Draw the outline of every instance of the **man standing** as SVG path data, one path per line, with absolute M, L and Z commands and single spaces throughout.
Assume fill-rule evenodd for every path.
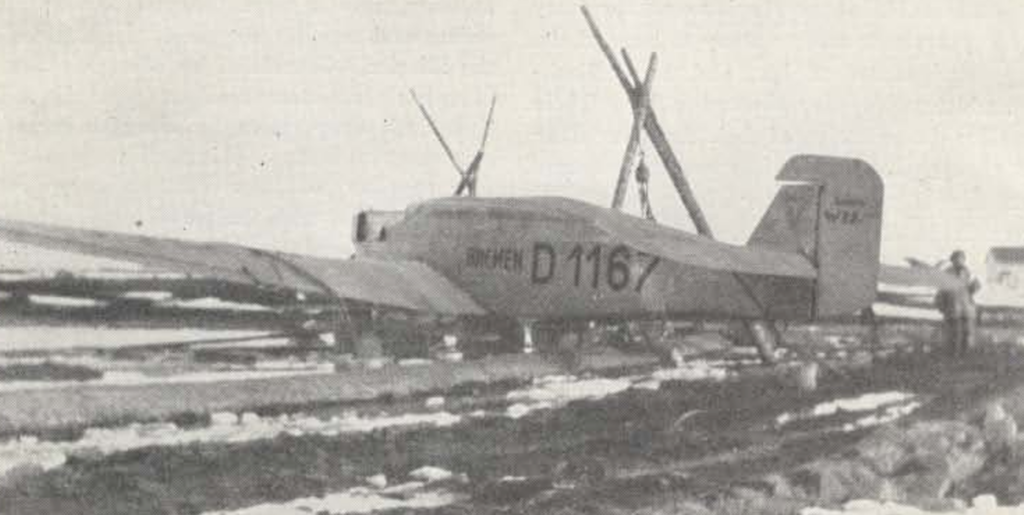
M 980 283 L 972 277 L 966 265 L 966 254 L 961 250 L 955 250 L 950 257 L 951 265 L 946 271 L 962 281 L 962 288 L 944 290 L 940 292 L 937 300 L 945 321 L 947 348 L 948 354 L 955 357 L 965 355 L 968 348 L 973 346 L 976 327 L 977 311 L 972 297 L 980 288 Z

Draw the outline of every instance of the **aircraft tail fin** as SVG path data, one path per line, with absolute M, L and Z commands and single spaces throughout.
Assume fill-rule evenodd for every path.
M 813 313 L 816 318 L 852 313 L 870 305 L 876 297 L 879 268 L 879 255 L 884 187 L 876 171 L 865 162 L 855 159 L 805 155 L 798 155 L 786 162 L 777 179 L 795 183 L 783 185 L 753 233 L 748 244 L 790 252 L 798 252 L 808 257 L 817 268 Z

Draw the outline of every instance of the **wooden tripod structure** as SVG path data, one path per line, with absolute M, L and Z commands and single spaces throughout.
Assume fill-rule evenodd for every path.
M 623 69 L 614 53 L 603 36 L 585 5 L 580 8 L 594 37 L 623 88 L 634 112 L 634 129 L 638 126 L 642 127 L 659 156 L 698 233 L 708 237 L 714 236 L 686 178 L 681 165 L 668 141 L 649 100 L 650 84 L 656 62 L 656 56 L 652 55 L 645 79 L 641 80 L 626 50 L 622 50 L 623 59 L 629 71 L 629 76 Z M 636 154 L 639 144 L 640 130 L 633 130 L 631 134 L 626 156 L 623 161 L 633 162 L 635 155 L 631 157 L 628 153 Z M 623 186 L 621 194 L 618 184 L 628 180 L 628 172 L 624 179 L 621 167 L 620 174 L 612 206 L 620 209 L 625 191 Z
M 642 81 L 625 48 L 620 51 L 628 74 L 619 63 L 615 54 L 605 39 L 586 6 L 581 6 L 581 11 L 597 43 L 626 94 L 634 113 L 633 126 L 624 156 L 613 196 L 612 207 L 616 209 L 622 208 L 629 176 L 637 158 L 642 128 L 657 152 L 668 174 L 698 233 L 710 239 L 715 237 L 684 174 L 682 167 L 665 134 L 650 103 L 650 91 L 657 61 L 655 53 L 651 55 L 645 77 Z M 744 322 L 745 332 L 757 347 L 764 362 L 771 363 L 774 359 L 774 349 L 779 338 L 774 326 L 767 321 L 752 320 Z
M 424 105 L 417 96 L 414 90 L 410 89 L 410 95 L 429 125 L 433 133 L 441 145 L 450 162 L 460 175 L 461 179 L 453 195 L 460 196 L 464 194 L 475 198 L 478 172 L 481 165 L 492 119 L 496 101 L 496 96 L 492 96 L 492 100 L 490 106 L 481 141 L 477 151 L 469 166 L 465 168 L 461 167 L 436 124 Z

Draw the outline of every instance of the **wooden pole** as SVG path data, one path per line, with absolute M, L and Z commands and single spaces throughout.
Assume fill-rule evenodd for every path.
M 620 166 L 620 170 L 613 197 L 612 206 L 615 210 L 620 210 L 624 202 L 626 191 L 631 173 L 634 167 L 640 147 L 640 139 L 642 134 L 644 122 L 649 112 L 650 93 L 656 68 L 657 60 L 656 54 L 652 52 L 644 81 L 638 85 L 635 91 L 638 100 L 634 109 L 634 119 L 626 149 Z
M 680 164 L 658 120 L 654 108 L 649 108 L 644 127 L 652 144 L 662 161 L 668 174 L 698 233 L 710 238 L 714 237 L 713 232 L 704 215 Z M 637 83 L 639 78 L 627 52 L 623 49 L 622 54 L 627 67 Z M 630 101 L 634 106 L 637 102 L 636 96 L 627 90 Z
M 643 126 L 651 142 L 661 159 L 680 198 L 688 212 L 695 227 L 699 234 L 713 239 L 714 235 L 685 176 L 683 169 L 669 143 L 653 109 L 648 104 Z M 632 107 L 636 109 L 644 100 L 638 97 L 638 89 L 641 85 L 640 79 L 626 50 L 622 48 L 622 55 L 631 76 L 627 77 L 586 7 L 581 5 L 581 10 L 594 37 L 623 88 Z M 765 363 L 774 363 L 774 350 L 775 344 L 770 325 L 766 320 L 747 320 L 743 325 L 752 337 Z
M 691 218 L 698 233 L 708 237 L 714 236 L 685 176 L 681 165 L 671 147 L 653 109 L 649 108 L 643 126 L 669 174 L 671 180 Z M 636 87 L 641 83 L 628 59 L 627 66 L 633 69 L 633 79 L 627 76 L 588 10 L 585 6 L 581 6 L 581 11 L 595 39 L 628 97 L 632 107 L 635 109 L 639 101 L 636 94 Z M 629 59 L 624 50 L 624 58 Z
M 455 192 L 455 196 L 461 195 L 463 191 L 467 191 L 468 196 L 472 197 L 476 197 L 476 189 L 477 175 L 483 156 L 493 118 L 494 109 L 496 101 L 496 94 L 492 99 L 484 129 L 481 143 L 474 158 L 466 170 Z
M 600 48 L 608 60 L 615 74 L 623 88 L 631 95 L 634 87 L 618 63 L 611 48 L 607 43 L 585 5 L 581 7 L 581 11 L 586 20 L 590 29 Z
M 436 137 L 442 146 L 451 163 L 461 176 L 465 176 L 465 172 L 461 166 L 459 165 L 446 141 L 427 110 L 420 100 L 418 98 L 414 90 L 410 89 L 410 94 L 413 100 L 416 104 Z

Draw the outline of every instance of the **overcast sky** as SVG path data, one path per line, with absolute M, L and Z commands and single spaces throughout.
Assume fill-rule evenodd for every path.
M 20 2 L 0 1 L 0 216 L 166 236 L 229 241 L 305 253 L 348 255 L 351 215 L 360 208 L 399 209 L 416 200 L 450 194 L 458 179 L 407 94 L 413 86 L 426 103 L 465 166 L 476 149 L 492 92 L 499 100 L 479 186 L 481 195 L 565 195 L 607 205 L 631 123 L 627 102 L 573 2 L 492 2 L 114 1 Z M 817 153 L 862 157 L 880 171 L 887 186 L 883 255 L 890 262 L 910 254 L 939 259 L 955 246 L 966 247 L 978 268 L 989 245 L 1024 244 L 1024 64 L 1024 3 L 1013 1 L 711 1 L 590 2 L 591 10 L 614 47 L 627 46 L 637 62 L 657 50 L 660 63 L 651 99 L 713 228 L 724 241 L 744 242 L 775 192 L 774 174 L 792 153 Z M 654 166 L 653 203 L 661 221 L 690 230 L 691 226 L 660 166 Z M 649 164 L 658 162 L 647 141 Z M 636 212 L 634 191 L 626 202 Z

